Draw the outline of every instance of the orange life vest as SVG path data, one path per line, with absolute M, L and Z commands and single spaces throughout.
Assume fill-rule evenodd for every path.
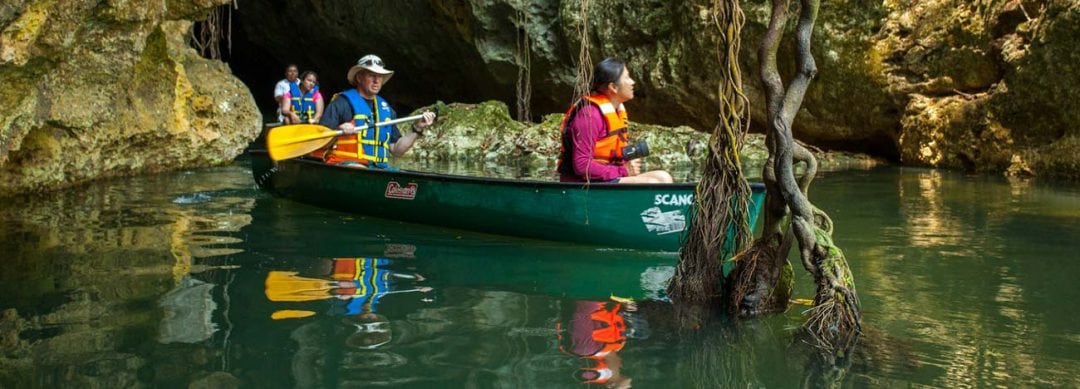
M 584 96 L 570 108 L 565 115 L 560 127 L 563 139 L 559 162 L 560 167 L 568 161 L 572 161 L 572 155 L 568 155 L 571 149 L 566 147 L 569 136 L 567 132 L 567 126 L 572 118 L 585 102 L 591 103 L 599 108 L 605 119 L 607 134 L 596 142 L 593 152 L 593 159 L 598 162 L 608 164 L 613 164 L 621 161 L 623 157 L 623 149 L 627 144 L 629 138 L 628 133 L 628 114 L 622 105 L 615 107 L 605 95 L 597 94 Z
M 626 325 L 624 319 L 619 313 L 622 304 L 615 304 L 611 309 L 599 308 L 590 315 L 590 319 L 604 324 L 604 327 L 593 330 L 592 335 L 593 340 L 604 345 L 602 349 L 598 351 L 590 357 L 602 357 L 612 352 L 616 352 L 620 350 L 624 347 L 626 339 Z
M 622 304 L 615 304 L 610 310 L 602 307 L 590 314 L 590 319 L 604 324 L 604 327 L 593 330 L 592 339 L 605 345 L 593 355 L 583 357 L 593 361 L 597 364 L 592 367 L 579 369 L 585 371 L 593 371 L 597 377 L 582 382 L 589 384 L 593 383 L 602 384 L 607 382 L 614 376 L 614 372 L 610 369 L 604 358 L 611 353 L 620 351 L 625 345 L 626 339 L 625 335 L 626 327 L 625 321 L 619 313 Z

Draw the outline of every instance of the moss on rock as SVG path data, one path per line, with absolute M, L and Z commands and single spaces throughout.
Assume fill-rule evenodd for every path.
M 17 18 L 3 26 L 0 43 L 0 83 L 17 86 L 0 93 L 0 103 L 13 109 L 0 117 L 0 196 L 62 188 L 94 179 L 225 163 L 240 154 L 261 128 L 261 121 L 250 93 L 222 62 L 201 59 L 187 43 L 192 21 L 168 19 L 181 16 L 204 17 L 213 7 L 229 2 L 224 0 L 149 2 L 75 0 L 62 2 L 40 0 L 23 3 Z
M 436 111 L 439 116 L 436 122 L 415 145 L 408 155 L 411 160 L 430 160 L 483 163 L 506 167 L 526 167 L 537 172 L 538 176 L 556 179 L 555 169 L 560 148 L 560 128 L 563 114 L 546 115 L 541 123 L 522 123 L 512 119 L 505 104 L 498 101 L 489 101 L 478 104 L 453 103 L 449 104 L 440 103 L 418 110 L 429 109 Z M 676 178 L 685 181 L 694 181 L 703 164 L 710 135 L 687 126 L 672 127 L 630 122 L 631 141 L 643 141 L 648 144 L 650 155 L 643 159 L 643 166 L 649 169 L 689 171 L 690 176 Z M 742 153 L 743 162 L 750 176 L 758 175 L 767 155 L 762 135 L 749 135 Z M 849 156 L 832 153 L 817 153 L 825 168 L 860 166 L 872 166 L 879 162 L 864 156 Z

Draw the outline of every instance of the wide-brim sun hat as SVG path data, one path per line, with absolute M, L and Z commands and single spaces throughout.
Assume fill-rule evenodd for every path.
M 349 69 L 347 77 L 350 84 L 356 86 L 356 76 L 359 71 L 366 70 L 382 76 L 382 83 L 385 84 L 391 78 L 394 73 L 394 71 L 386 69 L 381 58 L 375 55 L 365 55 L 357 61 L 357 63 Z

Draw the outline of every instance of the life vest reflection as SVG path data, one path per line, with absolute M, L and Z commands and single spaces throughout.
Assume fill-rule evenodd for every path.
M 562 322 L 558 324 L 559 343 L 562 350 L 580 359 L 581 365 L 575 373 L 575 377 L 581 382 L 587 384 L 601 384 L 611 388 L 630 388 L 632 379 L 622 373 L 622 359 L 619 353 L 626 345 L 628 338 L 644 339 L 648 337 L 648 325 L 637 313 L 636 305 L 632 300 L 614 298 L 610 301 L 577 301 L 572 318 L 565 327 Z
M 321 307 L 328 315 L 345 317 L 343 322 L 352 327 L 352 333 L 344 340 L 347 346 L 363 349 L 375 349 L 392 341 L 392 332 L 388 318 L 378 312 L 380 300 L 387 295 L 417 293 L 422 301 L 430 301 L 428 294 L 433 288 L 414 284 L 425 280 L 420 274 L 391 270 L 394 261 L 388 258 L 361 257 L 357 258 L 337 258 L 321 261 L 316 271 L 322 278 L 303 276 L 294 271 L 271 271 L 267 276 L 265 284 L 266 297 L 273 302 L 292 303 L 322 301 L 329 302 Z M 297 319 L 316 315 L 317 307 L 304 306 L 311 309 L 281 309 L 270 314 L 273 320 Z M 411 287 L 402 287 L 405 282 L 412 283 Z

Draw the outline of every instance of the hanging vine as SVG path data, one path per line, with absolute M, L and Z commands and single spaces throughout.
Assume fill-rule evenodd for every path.
M 516 88 L 517 119 L 524 122 L 531 121 L 531 98 L 532 94 L 531 77 L 531 38 L 529 32 L 530 21 L 529 10 L 532 4 L 532 0 L 520 0 L 518 6 L 516 20 L 517 24 L 516 55 L 516 61 L 518 65 L 518 74 Z
M 717 30 L 715 45 L 716 70 L 719 74 L 718 96 L 719 124 L 712 130 L 703 176 L 696 188 L 693 222 L 682 249 L 676 272 L 668 288 L 668 295 L 679 303 L 703 303 L 720 298 L 719 281 L 722 276 L 723 260 L 749 245 L 752 235 L 749 224 L 749 202 L 751 190 L 744 176 L 739 155 L 748 127 L 748 100 L 744 93 L 739 63 L 740 37 L 745 17 L 737 1 L 713 0 L 709 12 L 711 27 Z
M 590 42 L 588 24 L 589 26 L 589 0 L 581 0 L 580 4 L 579 13 L 580 24 L 578 27 L 578 36 L 580 40 L 580 47 L 577 67 L 576 80 L 574 94 L 571 101 L 575 101 L 589 92 L 593 64 L 590 55 Z
M 212 10 L 205 21 L 197 22 L 192 29 L 192 34 L 190 38 L 191 44 L 203 57 L 211 59 L 221 59 L 221 43 L 224 39 L 226 43 L 227 50 L 231 53 L 232 10 L 238 8 L 237 0 L 233 0 L 231 5 L 223 5 Z

